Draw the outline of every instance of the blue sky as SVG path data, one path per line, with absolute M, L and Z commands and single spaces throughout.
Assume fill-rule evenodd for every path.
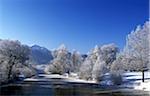
M 60 44 L 64 43 L 69 49 L 76 49 L 82 53 L 86 53 L 92 48 L 96 45 L 101 45 L 110 43 L 114 43 L 123 49 L 125 42 L 126 35 L 134 29 L 137 25 L 142 24 L 149 18 L 148 13 L 149 12 L 148 7 L 148 0 L 0 0 L 0 39 L 16 39 L 20 41 L 25 44 L 32 45 L 36 44 L 49 48 L 47 49 L 52 49 L 57 48 Z

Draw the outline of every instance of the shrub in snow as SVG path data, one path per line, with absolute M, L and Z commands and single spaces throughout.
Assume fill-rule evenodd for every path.
M 110 73 L 112 82 L 116 85 L 120 85 L 122 82 L 122 75 L 124 71 L 122 70 L 124 70 L 123 63 L 124 58 L 122 54 L 119 54 L 115 61 L 112 63 Z
M 19 75 L 24 75 L 26 77 L 33 77 L 31 76 L 36 75 L 36 72 L 33 68 L 25 67 L 20 70 L 21 74 Z
M 111 79 L 114 85 L 118 85 L 122 84 L 123 78 L 122 80 L 122 75 L 121 74 L 117 72 L 113 72 L 112 74 L 111 72 Z
M 18 64 L 14 66 L 12 70 L 12 72 L 13 76 L 17 78 L 21 75 L 25 77 L 30 77 L 34 75 L 36 75 L 36 70 L 30 65 L 28 65 L 24 64 L 26 65 Z
M 51 64 L 46 67 L 45 72 L 49 74 L 61 74 L 65 73 L 65 68 L 64 67 L 66 66 L 63 65 L 63 61 L 61 60 L 54 59 Z
M 75 73 L 71 73 L 70 72 L 69 77 L 72 77 L 78 79 L 78 75 Z

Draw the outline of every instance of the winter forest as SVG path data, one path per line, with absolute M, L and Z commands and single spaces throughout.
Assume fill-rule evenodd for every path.
M 150 96 L 150 9 L 150 0 L 0 0 L 0 96 Z
M 85 55 L 79 54 L 81 53 L 77 51 L 69 52 L 64 44 L 63 44 L 58 48 L 53 51 L 52 54 L 53 59 L 47 64 L 43 71 L 47 74 L 61 74 L 59 75 L 67 74 L 76 73 L 79 79 L 88 80 L 95 80 L 96 82 L 100 82 L 106 78 L 103 78 L 106 73 L 108 73 L 112 76 L 110 78 L 113 82 L 113 84 L 121 84 L 122 80 L 122 74 L 125 72 L 143 72 L 148 71 L 150 67 L 150 52 L 149 48 L 150 48 L 149 44 L 150 40 L 150 23 L 148 20 L 144 25 L 140 25 L 135 28 L 131 33 L 127 35 L 126 40 L 126 44 L 125 44 L 123 49 L 119 49 L 116 44 L 113 43 L 100 46 L 97 45 L 86 54 Z M 17 79 L 18 77 L 23 75 L 26 78 L 31 77 L 38 74 L 34 63 L 32 59 L 30 47 L 27 45 L 21 44 L 17 39 L 16 41 L 12 40 L 2 40 L 1 38 L 0 43 L 0 84 L 8 83 L 12 81 Z

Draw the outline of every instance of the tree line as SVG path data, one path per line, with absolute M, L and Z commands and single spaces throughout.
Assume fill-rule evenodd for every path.
M 149 65 L 150 55 L 150 23 L 148 20 L 143 26 L 139 26 L 129 34 L 128 35 L 126 39 L 126 43 L 123 50 L 120 50 L 117 46 L 117 45 L 113 43 L 100 46 L 96 46 L 88 52 L 87 56 L 83 56 L 77 51 L 69 52 L 65 45 L 62 45 L 57 49 L 52 52 L 53 54 L 53 58 L 45 69 L 45 73 L 50 74 L 63 74 L 68 73 L 68 74 L 72 72 L 78 74 L 79 78 L 89 80 L 95 80 L 99 82 L 103 79 L 104 74 L 109 73 L 113 76 L 111 77 L 116 79 L 117 83 L 119 79 L 121 82 L 121 76 L 122 72 L 129 71 L 139 71 L 143 73 L 143 82 L 144 80 L 144 71 L 145 71 L 149 70 L 150 64 Z M 4 82 L 8 82 L 15 79 L 17 77 L 22 73 L 25 77 L 29 77 L 37 73 L 35 70 L 32 66 L 31 58 L 32 58 L 30 54 L 31 50 L 29 46 L 22 44 L 17 40 L 4 40 L 0 39 L 0 83 Z

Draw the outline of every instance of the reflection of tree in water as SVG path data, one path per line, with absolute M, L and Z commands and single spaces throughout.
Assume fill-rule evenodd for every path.
M 22 86 L 10 85 L 12 86 L 8 86 L 6 87 L 0 88 L 0 95 L 4 96 L 3 95 L 5 96 L 14 94 L 18 94 L 19 92 L 20 96 L 23 92 L 22 88 L 23 90 Z
M 111 88 L 107 89 L 103 88 L 103 86 L 96 87 L 98 86 L 91 84 L 81 84 L 77 83 L 65 84 L 62 82 L 63 84 L 54 84 L 54 86 L 52 82 L 28 82 L 24 83 L 16 84 L 5 86 L 7 87 L 0 87 L 0 96 L 150 96 L 148 95 L 142 91 L 131 90 L 131 89 L 124 91 L 120 89 Z
M 81 96 L 81 94 L 79 94 L 78 90 L 74 87 L 70 88 L 57 88 L 53 89 L 56 90 L 54 92 L 55 96 Z M 82 94 L 82 96 L 83 96 L 83 95 Z

